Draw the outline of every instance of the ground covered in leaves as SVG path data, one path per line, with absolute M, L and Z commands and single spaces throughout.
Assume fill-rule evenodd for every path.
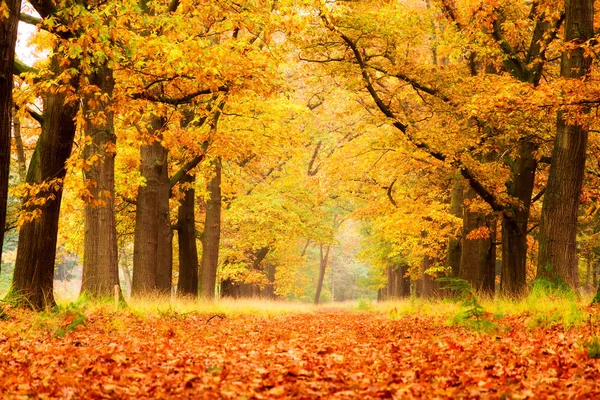
M 588 350 L 592 326 L 565 329 L 562 325 L 532 329 L 527 327 L 526 316 L 505 317 L 496 322 L 503 328 L 491 333 L 478 332 L 463 326 L 449 326 L 443 318 L 406 315 L 393 318 L 387 313 L 362 312 L 334 309 L 322 309 L 316 312 L 269 316 L 215 316 L 191 313 L 140 317 L 126 311 L 88 313 L 83 321 L 79 312 L 66 312 L 58 329 L 39 329 L 44 322 L 38 317 L 29 332 L 10 320 L 0 322 L 0 392 L 3 399 L 36 398 L 137 398 L 241 398 L 254 399 L 277 398 L 520 398 L 600 398 L 600 360 L 590 357 Z

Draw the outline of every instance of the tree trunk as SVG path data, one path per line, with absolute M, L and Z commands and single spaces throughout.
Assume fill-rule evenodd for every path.
M 331 245 L 327 245 L 325 252 L 323 252 L 323 243 L 320 246 L 320 259 L 319 274 L 317 283 L 317 287 L 315 295 L 314 304 L 317 305 L 319 304 L 320 297 L 323 285 L 330 249 Z
M 63 180 L 66 174 L 65 163 L 71 153 L 76 128 L 75 119 L 77 112 L 77 103 L 65 103 L 67 92 L 48 94 L 44 104 L 42 131 L 29 166 L 26 182 L 32 185 L 53 182 L 47 190 L 37 195 L 48 199 L 42 206 L 28 206 L 27 202 L 33 200 L 30 196 L 25 198 L 24 207 L 26 211 L 40 210 L 42 214 L 32 221 L 26 223 L 20 228 L 17 255 L 11 289 L 8 297 L 19 305 L 39 310 L 56 305 L 53 294 L 53 281 L 60 207 L 63 188 Z
M 203 246 L 200 293 L 201 298 L 207 300 L 213 300 L 215 296 L 216 279 L 218 263 L 221 225 L 221 210 L 222 206 L 221 193 L 221 158 L 215 158 L 212 163 L 215 175 L 211 178 L 208 184 L 209 199 L 207 199 L 204 234 L 202 242 Z
M 196 237 L 195 216 L 195 191 L 193 185 L 195 178 L 187 173 L 182 182 L 191 185 L 184 190 L 184 198 L 181 200 L 178 212 L 178 220 L 177 225 L 178 229 L 179 261 L 178 295 L 185 296 L 190 296 L 194 298 L 198 297 L 198 285 L 199 267 Z
M 434 264 L 434 260 L 429 256 L 424 256 L 422 261 L 421 268 L 423 272 L 421 275 L 421 279 L 417 282 L 417 294 L 424 298 L 431 298 L 435 296 L 439 286 L 431 275 L 423 273 L 428 269 Z
M 173 231 L 170 216 L 170 209 L 169 202 L 171 195 L 171 186 L 168 174 L 168 165 L 166 161 L 159 181 L 158 192 L 158 240 L 157 263 L 157 288 L 159 293 L 167 296 L 171 295 L 172 285 L 173 255 Z M 167 160 L 168 150 L 164 149 L 165 153 L 165 160 Z
M 13 87 L 13 66 L 19 16 L 21 5 L 21 0 L 6 0 L 5 3 L 8 8 L 8 16 L 2 16 L 2 21 L 0 24 L 0 251 L 3 245 L 5 228 L 8 195 L 10 164 L 11 136 L 11 125 L 13 105 L 12 95 Z
M 512 197 L 515 204 L 511 206 L 502 214 L 502 258 L 500 292 L 503 296 L 518 297 L 524 293 L 526 286 L 527 234 L 528 230 L 528 222 L 537 164 L 534 154 L 538 147 L 535 143 L 525 141 L 519 144 L 516 159 L 507 162 L 511 170 L 512 179 L 506 185 L 508 194 Z
M 390 300 L 394 298 L 395 288 L 394 290 L 395 282 L 394 271 L 392 266 L 388 266 L 387 269 L 387 279 L 386 296 L 386 300 Z
M 409 267 L 408 265 L 401 265 L 398 270 L 399 282 L 399 289 L 398 293 L 400 298 L 410 297 L 410 277 L 406 277 Z
M 239 298 L 240 296 L 240 288 L 239 284 L 235 283 L 230 279 L 226 279 L 221 282 L 221 297 L 224 298 Z
M 449 240 L 447 260 L 447 264 L 452 268 L 452 276 L 457 277 L 459 276 L 462 247 L 461 249 L 461 237 L 455 238 L 454 237 Z M 462 183 L 458 181 L 454 184 L 451 198 L 450 211 L 451 215 L 459 218 L 463 218 L 463 195 L 464 189 Z
M 597 277 L 597 264 L 594 262 L 592 269 L 592 277 L 593 287 L 597 287 L 598 282 Z
M 461 259 L 459 273 L 459 278 L 469 281 L 474 290 L 483 292 L 494 295 L 494 287 L 496 252 L 494 241 L 495 241 L 495 226 L 496 222 L 494 217 L 486 213 L 474 212 L 465 207 L 463 217 L 463 231 Z M 473 231 L 482 228 L 487 228 L 490 233 L 489 237 L 469 239 L 468 235 Z M 465 197 L 468 199 L 475 199 L 477 195 L 473 189 L 469 188 Z
M 16 111 L 17 110 L 13 109 L 13 135 L 17 157 L 17 161 L 20 181 L 25 182 L 27 171 L 26 160 L 23 142 L 21 134 L 21 126 L 19 117 L 16 115 Z
M 121 270 L 124 278 L 125 290 L 125 296 L 128 297 L 131 295 L 131 273 L 128 262 L 127 253 L 124 249 L 121 249 L 120 254 L 119 261 L 121 266 Z
M 584 174 L 588 133 L 588 126 L 567 120 L 565 112 L 559 111 L 557 117 L 557 127 L 552 156 L 552 160 L 541 214 L 539 238 L 539 252 L 537 272 L 538 278 L 544 278 L 552 281 L 565 283 L 576 289 L 578 283 L 578 267 L 576 251 L 577 213 Z M 594 17 L 594 0 L 572 0 L 565 3 L 565 41 L 574 44 L 582 44 L 594 35 L 593 23 Z M 592 58 L 584 53 L 584 48 L 578 46 L 564 51 L 561 62 L 561 77 L 568 79 L 580 79 L 591 71 Z M 584 109 L 579 112 L 589 113 L 589 109 Z
M 266 266 L 268 283 L 262 291 L 262 297 L 268 299 L 276 299 L 274 288 L 275 280 L 275 275 L 276 269 L 275 264 L 270 263 Z
M 116 140 L 114 129 L 114 113 L 108 104 L 102 103 L 100 94 L 112 97 L 114 82 L 111 69 L 104 67 L 89 77 L 89 83 L 98 88 L 83 96 L 83 110 L 85 121 L 85 135 L 91 139 L 91 143 L 87 143 L 83 151 L 86 161 L 97 157 L 97 161 L 89 161 L 89 170 L 84 169 L 84 178 L 89 192 L 84 211 L 84 247 L 83 270 L 81 293 L 96 298 L 110 299 L 114 294 L 114 285 L 119 287 L 118 254 L 114 201 L 115 188 L 114 183 Z M 100 112 L 104 113 L 105 119 L 101 120 L 97 117 Z
M 152 143 L 142 145 L 140 150 L 141 154 L 141 174 L 145 179 L 145 185 L 139 187 L 136 205 L 136 223 L 134 235 L 134 256 L 133 263 L 132 296 L 137 296 L 147 294 L 157 294 L 159 270 L 164 271 L 169 266 L 159 266 L 159 262 L 164 262 L 164 256 L 173 250 L 164 250 L 165 246 L 171 247 L 172 242 L 165 242 L 163 236 L 165 217 L 160 214 L 164 212 L 164 187 L 169 184 L 167 165 L 168 150 L 161 145 L 159 136 Z M 156 134 L 163 127 L 164 119 L 153 117 L 150 123 L 149 132 Z M 168 191 L 166 201 L 168 205 Z

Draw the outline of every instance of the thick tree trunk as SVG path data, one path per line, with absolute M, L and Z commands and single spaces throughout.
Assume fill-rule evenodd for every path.
M 537 163 L 534 154 L 537 149 L 537 145 L 531 142 L 521 142 L 517 150 L 517 157 L 508 163 L 511 170 L 512 180 L 507 183 L 507 192 L 514 200 L 515 204 L 507 209 L 502 216 L 502 259 L 500 292 L 503 296 L 514 297 L 520 296 L 525 292 L 526 282 L 527 238 L 529 216 Z
M 457 277 L 459 276 L 462 247 L 461 249 L 461 237 L 455 238 L 454 237 L 449 240 L 447 260 L 447 264 L 452 270 L 452 276 Z M 464 198 L 463 194 L 464 190 L 463 185 L 458 181 L 454 184 L 451 198 L 450 211 L 451 215 L 459 218 L 463 218 L 463 204 Z
M 0 251 L 4 242 L 4 235 L 6 220 L 10 165 L 11 135 L 11 125 L 13 106 L 12 94 L 13 88 L 13 64 L 17 34 L 17 30 L 21 4 L 21 0 L 6 0 L 4 4 L 8 7 L 8 16 L 1 15 L 0 32 Z
M 133 263 L 132 296 L 137 296 L 147 294 L 156 294 L 159 287 L 159 270 L 164 271 L 170 267 L 169 260 L 163 255 L 172 253 L 172 242 L 164 240 L 165 216 L 160 214 L 165 212 L 164 205 L 169 199 L 169 191 L 165 202 L 164 195 L 164 187 L 168 185 L 170 189 L 167 166 L 168 150 L 161 145 L 158 137 L 150 144 L 141 145 L 141 174 L 145 179 L 145 185 L 139 187 L 136 205 L 136 223 L 134 235 L 134 256 Z M 164 120 L 160 118 L 153 118 L 150 124 L 149 131 L 156 134 L 163 126 Z M 167 262 L 167 266 L 159 266 L 159 262 Z M 166 245 L 171 249 L 163 249 Z
M 386 300 L 390 300 L 394 298 L 395 288 L 395 281 L 394 270 L 392 266 L 388 266 L 387 269 L 387 279 L 386 296 Z
M 165 295 L 171 295 L 172 288 L 173 252 L 173 231 L 170 216 L 170 211 L 169 200 L 171 196 L 171 185 L 168 176 L 168 167 L 166 162 L 164 168 L 164 179 L 159 180 L 158 195 L 158 238 L 157 267 L 157 288 L 159 293 Z M 169 151 L 165 149 L 165 154 Z
M 102 103 L 98 94 L 103 94 L 112 97 L 114 82 L 111 69 L 103 68 L 89 77 L 90 84 L 98 88 L 83 96 L 83 109 L 85 121 L 85 134 L 92 140 L 84 147 L 84 157 L 88 160 L 97 158 L 96 162 L 91 160 L 88 171 L 84 169 L 84 176 L 89 193 L 84 212 L 84 247 L 83 270 L 81 293 L 96 298 L 109 299 L 114 296 L 114 285 L 120 288 L 118 269 L 118 255 L 114 199 L 115 189 L 114 185 L 116 138 L 114 130 L 114 112 L 110 109 L 110 105 Z M 101 120 L 97 117 L 100 112 L 104 113 L 105 119 Z
M 322 290 L 323 285 L 330 249 L 331 245 L 327 245 L 325 252 L 323 250 L 323 243 L 320 246 L 320 259 L 319 272 L 314 302 L 315 305 L 319 305 L 320 297 Z
M 213 300 L 215 296 L 216 279 L 218 263 L 219 250 L 221 226 L 221 209 L 222 205 L 221 196 L 221 158 L 215 158 L 212 163 L 214 170 L 214 175 L 210 180 L 208 184 L 209 199 L 207 200 L 205 222 L 204 234 L 202 242 L 203 248 L 201 274 L 200 297 L 206 300 Z
M 48 200 L 42 205 L 33 207 L 26 204 L 32 198 L 25 198 L 25 210 L 29 212 L 39 209 L 42 214 L 32 221 L 24 224 L 19 233 L 19 241 L 11 290 L 8 297 L 20 305 L 36 309 L 42 309 L 54 306 L 53 286 L 54 264 L 56 253 L 59 214 L 63 188 L 63 180 L 66 174 L 65 163 L 71 153 L 76 127 L 74 119 L 77 113 L 77 104 L 65 103 L 66 92 L 49 94 L 44 103 L 42 130 L 29 166 L 26 182 L 32 185 L 53 182 L 48 189 L 37 195 Z
M 240 286 L 236 283 L 235 283 L 230 279 L 226 279 L 221 282 L 221 297 L 224 298 L 239 298 L 240 296 Z
M 178 220 L 177 225 L 178 229 L 179 261 L 178 295 L 183 296 L 190 296 L 194 298 L 198 297 L 199 265 L 196 237 L 195 216 L 195 191 L 192 185 L 195 179 L 192 175 L 187 174 L 182 182 L 186 184 L 190 185 L 184 192 L 184 198 L 181 200 L 178 212 Z
M 397 275 L 399 278 L 398 283 L 399 281 L 398 294 L 399 298 L 404 298 L 410 296 L 410 277 L 406 277 L 409 267 L 408 265 L 401 265 L 397 271 Z
M 416 283 L 416 291 L 418 296 L 425 298 L 431 298 L 437 295 L 440 286 L 434 279 L 430 274 L 423 273 L 428 269 L 434 264 L 435 260 L 428 256 L 424 256 L 421 265 L 421 269 L 423 272 L 420 279 Z
M 578 285 L 578 267 L 576 251 L 577 213 L 584 174 L 588 133 L 588 126 L 567 120 L 564 111 L 559 111 L 557 118 L 557 127 L 552 156 L 552 160 L 541 215 L 539 238 L 539 250 L 537 274 L 538 278 L 544 278 L 552 281 L 565 283 L 574 288 Z M 582 44 L 594 35 L 594 0 L 571 0 L 565 2 L 565 41 L 574 44 Z M 583 46 L 564 50 L 561 62 L 561 77 L 568 79 L 578 79 L 588 74 L 591 70 L 592 57 L 585 54 Z M 589 109 L 579 110 L 588 113 Z
M 269 263 L 266 267 L 268 283 L 261 291 L 261 297 L 267 299 L 276 299 L 274 283 L 275 285 L 275 275 L 276 269 L 275 264 Z
M 465 208 L 463 215 L 463 236 L 461 246 L 461 260 L 459 272 L 459 278 L 469 281 L 474 290 L 483 292 L 494 295 L 496 253 L 495 238 L 496 228 L 495 230 L 496 221 L 494 217 L 486 213 L 476 212 Z M 475 230 L 482 228 L 487 228 L 491 234 L 486 238 L 477 238 L 469 239 L 468 235 Z M 473 199 L 477 196 L 473 188 L 468 188 L 465 198 L 469 199 Z

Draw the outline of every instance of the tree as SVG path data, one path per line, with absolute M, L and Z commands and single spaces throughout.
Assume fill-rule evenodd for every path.
M 13 101 L 12 97 L 13 85 L 13 70 L 15 49 L 18 27 L 18 23 L 21 5 L 21 0 L 10 0 L 0 3 L 0 99 L 0 231 L 0 247 L 3 245 L 4 241 L 9 182 L 12 117 L 13 109 Z
M 221 211 L 222 207 L 221 186 L 222 162 L 220 157 L 217 157 L 211 161 L 212 171 L 207 185 L 208 197 L 206 201 L 206 214 L 202 241 L 203 247 L 200 278 L 200 297 L 205 300 L 213 300 L 215 297 L 215 292 L 217 277 L 217 270 L 219 255 L 219 247 L 221 232 Z
M 195 298 L 198 296 L 199 277 L 199 267 L 196 238 L 195 209 L 195 190 L 193 186 L 195 179 L 194 175 L 186 174 L 182 181 L 184 185 L 183 192 L 183 197 L 178 208 L 178 217 L 176 227 L 178 234 L 179 268 L 179 274 L 177 288 L 177 294 L 181 296 L 189 296 Z
M 89 196 L 85 205 L 85 222 L 83 271 L 81 293 L 96 298 L 111 298 L 114 286 L 120 287 L 118 271 L 118 250 L 114 201 L 115 196 L 114 177 L 115 168 L 116 136 L 114 130 L 114 111 L 111 103 L 114 86 L 114 78 L 111 69 L 102 66 L 87 77 L 90 86 L 83 98 L 83 113 L 85 120 L 84 132 L 89 139 L 83 151 L 83 156 L 89 163 L 84 170 L 84 177 Z
M 8 298 L 21 305 L 39 310 L 54 306 L 53 283 L 59 215 L 63 189 L 63 180 L 66 174 L 65 164 L 71 153 L 76 130 L 75 120 L 78 110 L 78 102 L 73 101 L 74 88 L 51 84 L 46 89 L 43 113 L 39 118 L 42 130 L 28 169 L 26 182 L 31 189 L 24 199 L 17 255 L 12 283 Z M 69 62 L 60 58 L 59 54 L 55 54 L 50 62 L 55 77 L 60 75 L 59 62 Z
M 589 112 L 589 108 L 585 107 L 575 110 L 580 116 L 569 115 L 569 109 L 558 110 L 556 133 L 552 155 L 552 161 L 545 193 L 540 224 L 539 242 L 538 277 L 566 284 L 574 288 L 578 286 L 578 263 L 576 254 L 577 216 L 580 195 L 584 176 L 588 133 L 589 128 L 585 117 Z M 582 79 L 591 72 L 592 58 L 586 51 L 583 45 L 594 36 L 594 0 L 566 0 L 565 5 L 565 40 L 567 47 L 563 53 L 561 63 L 561 77 L 569 82 Z

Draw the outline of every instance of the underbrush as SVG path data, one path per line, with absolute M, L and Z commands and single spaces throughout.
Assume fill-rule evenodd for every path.
M 327 304 L 323 307 L 344 308 L 351 312 L 380 313 L 394 319 L 406 316 L 420 316 L 434 318 L 447 325 L 462 326 L 477 332 L 492 333 L 504 330 L 516 323 L 532 330 L 558 327 L 566 331 L 592 322 L 598 315 L 588 306 L 589 298 L 581 299 L 563 287 L 537 282 L 532 287 L 528 296 L 519 301 L 481 296 L 464 286 L 452 288 L 455 298 L 427 299 L 412 297 L 401 300 L 382 302 L 363 300 L 351 302 Z M 212 318 L 225 318 L 246 315 L 269 317 L 288 314 L 312 313 L 320 308 L 311 304 L 247 299 L 224 299 L 210 302 L 181 298 L 148 297 L 140 299 L 129 299 L 126 304 L 116 307 L 112 301 L 103 302 L 91 301 L 81 298 L 76 301 L 60 301 L 55 309 L 39 312 L 16 309 L 6 303 L 0 302 L 3 313 L 0 317 L 0 333 L 7 335 L 14 334 L 24 338 L 46 335 L 57 338 L 65 337 L 91 321 L 104 320 L 107 329 L 113 331 L 124 331 L 128 329 L 132 317 L 136 319 L 181 319 L 196 317 L 208 321 Z M 600 357 L 600 345 L 597 339 L 591 337 L 585 345 L 591 353 Z
M 400 318 L 406 315 L 419 315 L 443 319 L 450 325 L 461 325 L 477 331 L 490 332 L 505 329 L 502 324 L 502 318 L 507 317 L 519 317 L 528 329 L 533 329 L 559 327 L 566 330 L 583 326 L 590 321 L 589 305 L 591 300 L 586 297 L 582 298 L 573 293 L 568 287 L 541 280 L 534 282 L 527 296 L 519 300 L 498 297 L 494 298 L 474 292 L 459 279 L 451 279 L 445 282 L 450 284 L 448 288 L 454 293 L 454 298 L 446 298 L 427 299 L 412 297 L 404 299 L 378 303 L 373 307 L 374 311 L 385 313 L 391 318 Z
M 128 329 L 128 322 L 132 316 L 137 319 L 151 319 L 155 318 L 168 319 L 174 318 L 183 319 L 192 316 L 198 316 L 207 320 L 214 318 L 224 318 L 245 315 L 269 317 L 286 314 L 303 313 L 310 313 L 316 310 L 314 305 L 288 302 L 246 299 L 242 300 L 226 299 L 210 302 L 195 301 L 190 299 L 150 297 L 131 299 L 115 308 L 114 302 L 109 301 L 103 302 L 91 301 L 83 297 L 75 301 L 67 302 L 59 300 L 55 308 L 38 312 L 13 307 L 10 303 L 0 302 L 0 309 L 2 313 L 0 317 L 0 333 L 9 336 L 14 335 L 25 339 L 41 336 L 48 336 L 59 338 L 67 336 L 81 326 L 85 326 L 90 320 L 105 319 L 107 330 L 123 331 Z

